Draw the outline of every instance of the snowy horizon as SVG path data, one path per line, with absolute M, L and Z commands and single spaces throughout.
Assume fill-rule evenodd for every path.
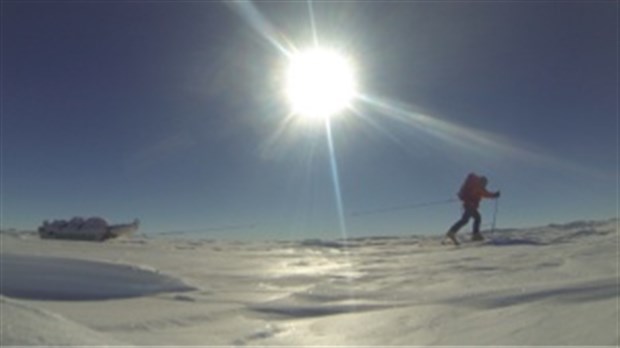
M 285 242 L 323 240 L 328 241 L 376 239 L 393 239 L 406 237 L 410 237 L 414 238 L 419 237 L 429 238 L 436 237 L 443 237 L 449 226 L 449 222 L 444 231 L 416 233 L 412 227 L 412 233 L 391 234 L 384 232 L 373 234 L 372 233 L 360 235 L 354 233 L 346 237 L 336 236 L 336 231 L 332 232 L 333 238 L 321 238 L 320 236 L 314 237 L 312 235 L 298 236 L 290 234 L 291 238 L 274 238 L 255 236 L 246 233 L 242 234 L 234 233 L 235 231 L 253 229 L 254 225 L 236 225 L 212 227 L 187 231 L 183 230 L 179 230 L 160 232 L 143 231 L 140 228 L 134 236 L 136 238 L 145 238 L 182 239 L 241 242 Z M 582 224 L 619 221 L 619 216 L 606 218 L 597 218 L 575 219 L 567 221 L 553 221 L 543 224 L 524 224 L 520 226 L 496 226 L 494 230 L 497 233 L 506 232 L 516 230 L 563 226 L 569 226 Z M 36 229 L 25 229 L 1 226 L 0 233 L 22 234 L 23 233 L 37 235 Z M 457 234 L 461 238 L 467 239 L 471 234 L 471 223 L 469 223 Z M 485 234 L 493 231 L 489 223 L 484 223 L 481 228 L 482 233 Z M 218 232 L 214 235 L 209 235 L 209 232 Z M 119 239 L 126 239 L 125 236 Z

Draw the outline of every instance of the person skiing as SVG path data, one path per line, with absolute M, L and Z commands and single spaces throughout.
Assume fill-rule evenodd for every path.
M 459 243 L 455 236 L 457 232 L 473 218 L 474 220 L 473 227 L 472 240 L 477 241 L 485 240 L 480 232 L 481 216 L 478 210 L 479 205 L 482 198 L 498 198 L 500 195 L 500 191 L 494 192 L 489 192 L 486 188 L 488 181 L 485 176 L 479 176 L 474 173 L 469 173 L 458 193 L 458 197 L 463 203 L 464 212 L 460 220 L 459 220 L 451 226 L 446 235 L 455 245 L 459 245 Z

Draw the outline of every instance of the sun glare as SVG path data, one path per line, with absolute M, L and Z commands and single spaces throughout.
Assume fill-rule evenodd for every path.
M 294 114 L 310 120 L 322 120 L 334 116 L 349 106 L 355 93 L 355 82 L 353 68 L 349 60 L 336 52 L 322 49 L 315 48 L 310 50 L 297 53 L 290 57 L 286 80 L 285 92 Z

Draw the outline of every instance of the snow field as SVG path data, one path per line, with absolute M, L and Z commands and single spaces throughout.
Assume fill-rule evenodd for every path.
M 484 244 L 465 244 L 461 247 L 440 246 L 440 237 L 399 237 L 359 238 L 343 241 L 236 242 L 147 238 L 96 243 L 68 241 L 40 240 L 28 234 L 2 234 L 2 344 L 95 345 L 121 343 L 131 345 L 394 345 L 443 346 L 492 345 L 617 346 L 620 341 L 618 331 L 618 236 L 616 219 L 607 221 L 588 221 L 526 229 L 495 231 Z

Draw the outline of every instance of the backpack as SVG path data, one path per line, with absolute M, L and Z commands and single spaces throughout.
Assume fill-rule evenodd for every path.
M 477 175 L 473 173 L 470 173 L 462 184 L 460 189 L 458 193 L 458 197 L 463 201 L 471 200 L 472 195 L 475 191 L 481 184 L 482 178 Z

